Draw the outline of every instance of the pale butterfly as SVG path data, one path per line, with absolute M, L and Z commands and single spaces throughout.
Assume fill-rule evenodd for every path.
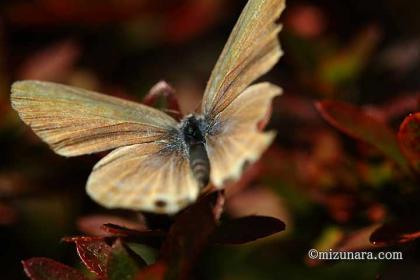
M 179 122 L 167 114 L 152 107 L 78 88 L 43 81 L 17 81 L 12 86 L 11 104 L 24 122 L 57 153 L 64 156 L 74 156 L 115 149 L 95 165 L 87 183 L 87 192 L 93 200 L 108 208 L 123 208 L 173 214 L 194 201 L 209 181 L 217 188 L 223 188 L 224 181 L 239 179 L 244 163 L 256 161 L 274 139 L 275 132 L 260 132 L 256 126 L 268 112 L 272 99 L 281 93 L 281 88 L 266 82 L 250 85 L 254 81 L 273 67 L 283 54 L 278 39 L 281 26 L 275 23 L 285 6 L 284 0 L 250 0 L 245 6 L 212 72 L 205 90 L 201 108 L 196 112 L 185 117 Z

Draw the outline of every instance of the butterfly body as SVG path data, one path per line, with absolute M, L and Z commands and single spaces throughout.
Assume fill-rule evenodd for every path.
M 206 119 L 203 115 L 190 114 L 185 117 L 180 123 L 180 130 L 182 134 L 185 145 L 188 151 L 190 166 L 195 178 L 196 178 L 199 183 L 200 189 L 204 187 L 209 183 L 210 173 L 210 164 L 206 148 L 206 135 L 209 129 L 209 125 Z
M 209 182 L 217 188 L 222 189 L 225 181 L 239 179 L 244 165 L 258 159 L 275 138 L 275 132 L 264 132 L 259 127 L 260 122 L 268 119 L 272 99 L 282 93 L 280 88 L 268 82 L 252 83 L 272 68 L 282 55 L 278 35 L 282 27 L 275 22 L 285 7 L 284 0 L 249 0 L 237 22 L 213 70 L 204 92 L 201 108 L 179 121 L 164 112 L 146 105 L 74 87 L 43 81 L 17 81 L 12 86 L 11 102 L 21 119 L 58 154 L 69 157 L 112 150 L 95 165 L 87 181 L 86 189 L 89 196 L 98 203 L 108 208 L 122 208 L 172 214 L 194 202 Z M 162 90 L 169 90 L 160 83 L 153 87 Z

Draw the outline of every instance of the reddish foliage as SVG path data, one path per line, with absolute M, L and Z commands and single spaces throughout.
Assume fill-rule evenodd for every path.
M 401 149 L 403 153 L 409 161 L 413 169 L 418 173 L 420 173 L 420 112 L 418 113 L 411 114 L 405 118 L 400 127 L 398 134 L 398 139 Z
M 166 234 L 163 230 L 143 230 L 141 231 L 127 228 L 119 225 L 111 224 L 103 224 L 101 229 L 109 233 L 113 237 L 121 237 L 126 239 L 133 240 L 140 243 L 149 245 L 153 247 L 159 247 Z
M 0 225 L 7 225 L 15 223 L 18 219 L 18 214 L 16 210 L 12 207 L 6 204 L 0 202 Z
M 354 106 L 344 102 L 328 100 L 315 103 L 317 109 L 325 120 L 338 129 L 352 137 L 365 142 L 375 147 L 389 157 L 394 160 L 405 170 L 407 170 L 407 163 L 400 151 L 395 135 L 387 125 L 365 113 L 364 111 Z
M 288 15 L 286 19 L 286 26 L 292 30 L 297 34 L 302 37 L 308 39 L 312 39 L 317 37 L 321 35 L 324 31 L 326 27 L 326 23 L 325 16 L 322 10 L 315 6 L 311 5 L 298 5 L 300 6 L 290 7 Z
M 344 234 L 340 234 L 338 238 L 329 246 L 332 252 L 337 252 L 365 251 L 369 251 L 377 249 L 382 247 L 373 244 L 369 241 L 369 237 L 375 228 L 377 226 L 373 225 L 374 226 L 370 226 L 356 230 L 348 232 Z M 313 266 L 319 265 L 327 261 L 320 259 L 311 259 L 307 257 L 305 261 L 308 265 Z M 322 250 L 326 250 L 323 247 Z
M 63 41 L 55 44 L 35 53 L 25 60 L 18 71 L 18 75 L 19 79 L 25 79 L 44 80 L 61 82 L 68 76 L 72 69 L 80 54 L 80 46 L 76 43 L 72 41 Z
M 135 17 L 145 11 L 143 2 L 130 1 L 123 5 L 116 5 L 111 1 L 94 1 L 90 5 L 83 1 L 72 1 L 66 0 L 62 1 L 50 0 L 32 2 L 20 3 L 11 7 L 6 14 L 8 19 L 17 24 L 24 25 L 39 25 L 43 26 L 47 25 L 72 23 L 85 24 L 97 24 L 106 23 L 130 19 Z
M 105 224 L 116 225 L 120 225 L 118 226 L 130 229 L 130 230 L 143 231 L 147 229 L 146 225 L 142 222 L 133 220 L 111 215 L 91 215 L 82 217 L 77 220 L 77 225 L 79 230 L 87 234 L 97 236 L 104 236 L 115 235 L 117 234 L 110 229 L 101 226 Z
M 167 113 L 171 115 L 178 120 L 182 119 L 182 116 L 179 105 L 178 100 L 175 94 L 175 90 L 167 83 L 164 81 L 160 81 L 154 85 L 143 99 L 143 104 L 150 106 L 153 106 L 158 101 L 159 97 L 163 97 L 167 103 L 167 107 L 163 110 L 168 112 Z
M 263 216 L 248 216 L 231 220 L 230 220 L 225 223 L 222 222 L 221 224 L 212 235 L 211 238 L 212 242 L 218 244 L 241 244 L 250 242 L 279 232 L 285 230 L 285 224 L 281 221 L 275 218 Z
M 75 269 L 63 264 L 47 258 L 32 258 L 22 262 L 25 272 L 30 279 L 35 280 L 87 280 L 82 273 Z
M 193 37 L 214 22 L 217 18 L 221 6 L 220 1 L 210 0 L 203 0 L 199 1 L 195 0 L 189 0 L 182 3 L 169 13 L 165 28 L 168 41 L 176 43 L 181 42 Z
M 77 252 L 80 258 L 89 270 L 94 273 L 101 278 L 106 276 L 106 269 L 107 261 L 111 253 L 111 246 L 108 245 L 103 238 L 91 237 L 75 237 L 70 239 L 72 240 L 67 239 L 67 241 L 73 241 L 76 245 Z
M 391 245 L 408 242 L 416 239 L 420 238 L 420 224 L 415 221 L 419 219 L 405 219 L 397 221 L 384 224 L 378 228 L 372 233 L 370 237 L 370 241 L 374 244 L 379 245 Z
M 165 278 L 165 274 L 168 268 L 167 267 L 165 263 L 161 261 L 159 261 L 153 264 L 154 265 L 149 266 L 143 270 L 136 276 L 135 280 L 162 280 Z
M 101 229 L 106 232 L 110 233 L 112 236 L 121 237 L 140 236 L 144 234 L 153 231 L 145 230 L 141 230 L 133 229 L 123 226 L 115 224 L 110 223 L 106 223 L 101 226 Z
M 214 192 L 202 198 L 179 214 L 169 232 L 167 238 L 162 246 L 161 253 L 161 259 L 169 264 L 169 270 L 167 275 L 172 276 L 177 276 L 177 279 L 186 279 L 190 271 L 194 261 L 206 244 L 209 237 L 215 229 L 217 225 L 217 221 L 214 214 L 214 207 L 223 207 L 217 202 L 224 198 L 221 192 Z
M 107 237 L 92 237 L 84 236 L 63 238 L 64 241 L 75 243 L 79 257 L 88 269 L 97 275 L 99 279 L 109 280 L 125 278 L 130 279 L 163 279 L 163 277 L 175 277 L 179 279 L 187 279 L 198 256 L 209 242 L 220 244 L 239 244 L 249 242 L 276 233 L 285 229 L 285 223 L 275 218 L 260 216 L 250 216 L 226 221 L 218 225 L 224 204 L 224 196 L 222 191 L 216 191 L 203 197 L 176 216 L 175 220 L 168 233 L 158 230 L 136 230 L 113 224 L 105 224 L 100 228 L 108 233 Z M 159 259 L 156 263 L 138 272 L 146 263 L 143 259 L 130 250 L 125 249 L 124 240 L 130 240 L 158 248 L 162 243 Z M 71 268 L 58 263 L 51 263 L 49 261 L 37 262 L 35 268 L 29 267 L 35 271 L 33 275 L 42 275 L 46 277 L 54 277 L 60 273 L 64 275 L 78 275 Z M 55 270 L 49 274 L 53 264 L 55 264 Z M 25 267 L 28 275 L 32 277 L 29 270 Z M 115 240 L 112 245 L 108 244 L 111 240 Z M 51 279 L 49 278 L 32 278 L 36 279 Z

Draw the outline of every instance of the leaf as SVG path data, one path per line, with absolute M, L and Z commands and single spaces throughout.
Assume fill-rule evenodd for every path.
M 90 235 L 99 236 L 104 236 L 113 235 L 113 233 L 108 231 L 101 226 L 109 223 L 111 224 L 118 225 L 122 227 L 128 228 L 133 230 L 142 231 L 147 229 L 146 225 L 143 222 L 112 215 L 102 215 L 96 214 L 98 215 L 92 215 L 84 216 L 78 219 L 77 224 L 78 229 L 86 234 Z
M 369 237 L 377 225 L 372 225 L 357 230 L 348 232 L 346 233 L 339 229 L 340 228 L 332 227 L 326 229 L 318 242 L 313 247 L 319 251 L 326 251 L 341 252 L 364 251 L 369 251 L 374 250 L 380 248 L 380 246 L 376 246 L 369 241 Z M 312 266 L 315 266 L 325 262 L 325 260 L 319 259 L 311 259 L 308 257 L 305 258 L 306 263 Z
M 106 232 L 110 234 L 110 236 L 117 237 L 122 237 L 125 239 L 127 239 L 151 246 L 156 248 L 160 247 L 162 241 L 166 234 L 164 231 L 158 230 L 139 230 L 127 228 L 122 226 L 109 223 L 102 225 L 101 229 Z
M 136 276 L 135 280 L 163 280 L 165 276 L 165 274 L 168 268 L 167 267 L 166 263 L 162 261 L 158 262 L 156 262 L 156 263 L 147 267 L 143 270 Z
M 371 250 L 379 247 L 374 245 L 370 241 L 370 236 L 374 230 L 378 225 L 372 225 L 367 227 L 356 230 L 345 235 L 335 247 L 334 245 L 334 251 L 356 251 Z
M 418 113 L 411 114 L 405 118 L 400 127 L 398 134 L 398 140 L 402 151 L 410 163 L 415 172 L 420 173 L 420 112 L 416 112 Z
M 107 271 L 107 275 L 109 280 L 130 280 L 134 278 L 141 267 L 127 251 L 122 244 L 121 240 L 117 239 L 115 243 L 113 244 L 110 256 L 108 260 Z
M 329 101 L 324 101 L 316 102 L 315 105 L 317 109 L 321 114 L 323 118 L 333 126 L 352 137 L 365 142 L 375 147 L 389 157 L 399 164 L 404 171 L 408 171 L 408 167 L 407 162 L 401 153 L 395 136 L 391 129 L 385 124 L 368 115 L 359 108 L 344 102 L 328 100 Z
M 154 230 L 141 230 L 130 228 L 120 225 L 110 223 L 106 223 L 101 226 L 102 230 L 115 236 L 127 237 L 132 236 L 154 235 L 158 236 L 159 235 L 163 235 L 164 233 L 160 231 Z
M 418 218 L 412 219 L 404 219 L 383 224 L 383 225 L 379 227 L 371 234 L 370 238 L 370 242 L 376 245 L 392 245 L 397 244 L 404 243 L 420 238 L 420 224 L 417 222 Z
M 333 54 L 322 59 L 319 69 L 317 73 L 321 82 L 334 85 L 339 85 L 352 80 L 359 76 L 362 72 L 372 52 L 379 42 L 380 36 L 380 31 L 376 26 L 372 25 L 366 27 L 363 31 L 358 34 L 346 47 Z
M 87 280 L 80 271 L 68 266 L 48 258 L 36 257 L 38 258 L 32 258 L 22 262 L 25 272 L 28 277 L 33 280 Z
M 216 223 L 220 215 L 224 199 L 222 192 L 218 191 L 210 194 L 200 199 L 195 203 L 184 210 L 177 216 L 173 225 L 170 229 L 168 236 L 161 248 L 161 257 L 160 261 L 165 261 L 168 265 L 168 270 L 166 274 L 167 279 L 187 279 L 193 264 L 207 243 L 210 236 L 216 227 Z
M 82 261 L 91 272 L 95 273 L 98 277 L 102 277 L 106 276 L 106 269 L 107 263 L 111 253 L 112 248 L 107 244 L 103 238 L 93 237 L 76 237 L 64 239 L 66 241 L 71 241 L 75 243 L 78 255 Z
M 61 81 L 66 79 L 73 70 L 73 67 L 79 56 L 80 52 L 80 48 L 76 42 L 67 40 L 48 46 L 48 47 L 29 56 L 18 71 L 18 75 L 19 79 L 45 80 L 54 81 Z
M 280 198 L 278 194 L 268 187 L 259 184 L 257 187 L 245 189 L 229 197 L 226 202 L 226 212 L 228 212 L 229 216 L 233 218 L 237 218 L 252 215 L 273 217 L 281 220 L 285 218 L 286 224 L 288 219 L 290 219 L 290 215 L 285 204 L 284 200 Z M 252 208 L 248 206 L 252 204 Z
M 178 101 L 176 94 L 175 96 L 175 91 L 168 83 L 164 81 L 160 81 L 153 86 L 148 93 L 143 99 L 143 104 L 153 107 L 158 104 L 159 99 L 162 98 L 166 103 L 164 107 L 160 108 L 161 110 L 165 111 L 179 121 L 183 118 Z
M 143 244 L 137 243 L 127 243 L 126 245 L 135 253 L 141 257 L 145 262 L 148 265 L 154 264 L 156 260 L 158 255 L 158 251 L 151 247 Z
M 266 237 L 279 232 L 285 230 L 285 224 L 281 221 L 277 219 L 272 217 L 262 216 L 248 216 L 245 217 L 234 219 L 221 223 L 211 237 L 213 243 L 222 244 L 240 244 L 250 242 L 260 238 Z

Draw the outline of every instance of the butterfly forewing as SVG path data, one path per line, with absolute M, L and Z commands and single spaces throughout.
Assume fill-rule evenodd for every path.
M 277 61 L 281 57 L 282 53 L 278 39 L 278 34 L 281 28 L 275 21 L 279 17 L 285 6 L 284 0 L 249 0 L 238 20 L 213 70 L 205 91 L 202 106 L 202 110 L 209 118 L 213 118 L 234 100 L 249 85 L 255 80 L 272 68 Z
M 128 145 L 151 142 L 166 138 L 169 130 L 176 128 L 177 122 L 168 115 L 156 109 L 133 102 L 73 87 L 48 82 L 32 81 L 21 81 L 13 84 L 11 97 L 12 105 L 19 114 L 22 120 L 32 128 L 34 132 L 52 147 L 58 154 L 66 156 L 74 156 L 102 151 Z
M 88 194 L 101 205 L 112 208 L 124 208 L 165 213 L 174 213 L 195 199 L 198 194 L 198 184 L 191 174 L 188 159 L 179 138 L 180 136 L 176 121 L 167 114 L 150 107 L 113 97 L 81 89 L 48 82 L 30 81 L 23 81 L 14 83 L 12 90 L 12 104 L 24 121 L 46 142 L 59 154 L 69 156 L 91 153 L 117 148 L 96 164 L 88 180 L 87 189 Z

